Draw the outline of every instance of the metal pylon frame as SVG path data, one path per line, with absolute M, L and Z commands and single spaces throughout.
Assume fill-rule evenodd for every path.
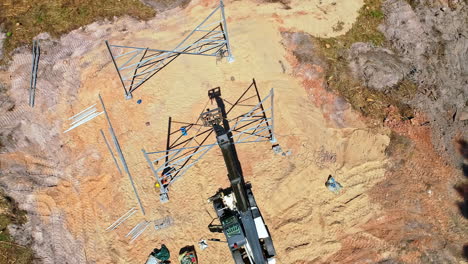
M 174 121 L 169 117 L 166 150 L 148 152 L 144 149 L 142 149 L 143 154 L 159 185 L 160 191 L 160 202 L 168 202 L 168 189 L 175 181 L 181 177 L 217 144 L 214 138 L 210 142 L 209 137 L 213 132 L 213 128 L 206 128 L 201 122 L 199 117 L 195 123 Z M 277 142 L 274 133 L 274 107 L 273 109 L 274 92 L 272 88 L 269 94 L 261 100 L 261 98 L 254 78 L 252 83 L 236 101 L 232 103 L 224 99 L 224 102 L 230 106 L 226 114 L 237 116 L 227 121 L 234 124 L 231 127 L 232 137 L 235 144 L 245 143 L 262 142 L 268 141 L 272 143 Z M 187 136 L 182 135 L 180 126 L 184 126 Z M 180 125 L 176 128 L 173 128 L 174 125 Z
M 229 40 L 224 10 L 224 2 L 220 0 L 218 7 L 213 10 L 205 19 L 172 50 L 166 50 L 116 45 L 111 44 L 106 40 L 105 42 L 119 77 L 125 93 L 126 99 L 132 99 L 132 93 L 148 80 L 179 56 L 183 54 L 188 55 L 196 55 L 220 57 L 227 57 L 229 62 L 234 61 Z M 220 20 L 214 19 L 216 13 L 220 14 Z

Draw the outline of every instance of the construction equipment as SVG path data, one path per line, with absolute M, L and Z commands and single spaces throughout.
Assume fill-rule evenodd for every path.
M 200 116 L 195 123 L 175 121 L 169 116 L 166 150 L 148 152 L 144 149 L 142 149 L 145 158 L 157 181 L 155 186 L 160 189 L 160 202 L 169 202 L 168 191 L 172 184 L 179 179 L 207 153 L 218 145 L 216 142 L 212 142 L 212 135 L 214 131 L 211 125 L 207 128 L 203 122 L 206 122 Z M 222 99 L 229 106 L 226 110 L 226 115 L 230 115 L 231 119 L 225 121 L 233 123 L 230 130 L 234 144 L 238 144 L 262 142 L 269 142 L 276 145 L 276 140 L 274 134 L 273 102 L 274 94 L 272 88 L 267 96 L 261 99 L 255 80 L 253 79 L 250 85 L 237 100 L 232 102 Z M 206 112 L 204 118 L 208 115 L 217 115 L 222 118 L 221 114 L 215 110 Z M 173 128 L 182 125 L 185 129 L 186 135 L 182 135 L 179 127 Z M 204 108 L 203 113 L 209 102 Z
M 239 160 L 237 154 L 221 94 L 220 87 L 208 91 L 209 98 L 216 101 L 218 108 L 201 114 L 201 118 L 206 126 L 211 126 L 215 130 L 218 145 L 221 149 L 228 173 L 231 186 L 225 189 L 221 189 L 213 196 L 209 200 L 213 205 L 222 226 L 223 231 L 227 239 L 228 245 L 236 264 L 241 264 L 245 263 L 254 264 L 275 263 L 275 256 L 276 254 L 270 234 L 258 207 L 253 194 L 251 184 L 244 181 L 241 165 Z
M 275 145 L 273 110 L 273 88 L 265 98 L 261 99 L 254 79 L 251 84 L 236 101 L 232 102 L 221 98 L 221 91 L 219 87 L 209 90 L 208 95 L 212 104 L 216 103 L 215 109 L 208 109 L 203 111 L 195 123 L 177 122 L 169 118 L 166 150 L 147 152 L 141 149 L 158 183 L 157 185 L 160 189 L 160 202 L 168 202 L 169 198 L 168 193 L 169 187 L 191 167 L 195 165 L 209 150 L 219 146 L 222 152 L 227 169 L 231 186 L 225 189 L 221 189 L 213 196 L 209 200 L 213 205 L 220 221 L 219 226 L 211 223 L 208 227 L 211 232 L 224 233 L 228 245 L 236 264 L 274 264 L 276 254 L 270 234 L 253 195 L 251 183 L 245 183 L 240 162 L 237 156 L 235 144 L 259 142 L 269 142 Z M 173 129 L 172 124 L 185 126 L 186 135 L 182 135 L 179 128 Z M 208 143 L 213 133 L 216 134 L 216 142 Z M 227 110 L 225 106 L 225 102 L 229 105 Z M 230 115 L 231 119 L 226 118 Z

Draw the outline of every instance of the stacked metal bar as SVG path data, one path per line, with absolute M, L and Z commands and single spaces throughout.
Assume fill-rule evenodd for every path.
M 144 232 L 151 222 L 144 220 L 138 224 L 131 230 L 130 231 L 126 236 L 127 237 L 132 236 L 132 238 L 130 242 L 132 242 L 135 240 Z
M 77 114 L 68 119 L 68 120 L 72 120 L 72 123 L 70 125 L 71 127 L 65 131 L 63 132 L 66 133 L 83 124 L 87 122 L 104 113 L 105 112 L 96 112 L 97 110 L 95 106 L 97 104 L 94 104 Z
M 34 108 L 35 98 L 35 93 L 37 78 L 38 64 L 39 66 L 40 49 L 39 44 L 37 40 L 33 40 L 32 59 L 32 68 L 31 81 L 29 95 L 29 105 Z
M 100 132 L 110 153 L 117 168 L 120 174 L 122 175 L 122 172 L 116 158 L 108 141 L 102 129 L 100 129 Z
M 111 135 L 115 148 L 120 159 L 123 167 L 125 171 L 128 176 L 134 192 L 138 202 L 143 215 L 145 215 L 145 211 L 143 205 L 139 196 L 134 182 L 123 154 L 119 143 L 115 134 L 115 132 L 113 128 L 107 111 L 102 98 L 100 94 L 98 94 L 102 107 L 104 113 L 109 126 L 109 131 Z
M 108 227 L 107 226 L 106 231 L 111 231 L 115 229 L 120 225 L 134 214 L 136 213 L 137 209 L 133 207 Z

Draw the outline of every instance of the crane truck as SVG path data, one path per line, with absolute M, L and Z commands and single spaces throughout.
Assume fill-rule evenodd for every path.
M 222 152 L 226 167 L 228 176 L 230 183 L 230 187 L 223 189 L 219 189 L 217 193 L 208 199 L 213 205 L 215 211 L 220 222 L 219 228 L 209 228 L 213 232 L 223 232 L 226 238 L 228 246 L 232 254 L 235 264 L 272 264 L 276 263 L 275 257 L 276 253 L 270 233 L 254 197 L 251 184 L 245 181 L 239 159 L 236 150 L 226 113 L 224 102 L 221 96 L 221 89 L 219 87 L 209 90 L 208 95 L 210 99 L 216 101 L 217 108 L 212 110 L 208 110 L 200 115 L 205 126 L 212 127 L 216 134 L 217 142 Z

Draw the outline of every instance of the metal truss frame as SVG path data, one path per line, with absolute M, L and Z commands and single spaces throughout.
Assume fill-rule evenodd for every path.
M 224 10 L 224 2 L 220 0 L 218 7 L 213 10 L 205 19 L 172 50 L 166 50 L 116 45 L 111 44 L 106 40 L 105 42 L 108 49 L 124 90 L 126 99 L 132 99 L 132 93 L 148 80 L 179 56 L 183 54 L 188 55 L 196 55 L 220 57 L 227 57 L 230 63 L 234 60 L 232 54 L 227 29 L 227 25 Z M 207 24 L 217 11 L 220 11 L 221 19 Z M 192 43 L 188 44 L 190 38 L 195 36 L 199 32 L 202 36 Z
M 161 151 L 147 152 L 142 148 L 142 152 L 160 187 L 160 198 L 161 202 L 168 202 L 168 189 L 174 182 L 182 176 L 218 143 L 206 143 L 212 133 L 214 132 L 212 128 L 207 128 L 200 124 L 200 118 L 194 123 L 174 121 L 169 117 L 166 150 Z M 274 95 L 272 88 L 269 93 L 262 101 L 254 78 L 252 83 L 237 100 L 234 104 L 224 100 L 230 106 L 226 114 L 230 114 L 235 107 L 249 107 L 248 111 L 228 121 L 234 123 L 231 129 L 234 144 L 271 141 L 269 142 L 276 143 L 274 135 L 273 103 Z M 179 128 L 172 129 L 173 124 L 184 125 L 187 132 L 194 132 L 193 135 L 184 140 Z M 256 100 L 256 104 L 246 104 L 250 100 Z M 249 91 L 255 93 L 249 97 Z M 266 103 L 270 103 L 269 107 L 265 108 Z M 178 132 L 180 136 L 174 137 Z

